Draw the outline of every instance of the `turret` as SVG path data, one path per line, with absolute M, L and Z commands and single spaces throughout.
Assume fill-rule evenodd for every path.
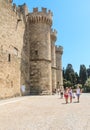
M 62 54 L 63 54 L 63 47 L 61 46 L 56 46 L 56 52 Z
M 38 11 L 38 8 L 34 8 L 32 13 L 29 13 L 28 16 L 28 21 L 27 19 L 28 25 L 27 23 L 29 31 L 28 29 L 28 31 L 30 36 L 29 42 L 30 41 L 30 73 L 30 89 L 31 93 L 41 94 L 45 93 L 50 94 L 52 93 L 52 87 L 51 66 L 51 37 L 50 37 L 52 21 L 52 12 L 49 10 L 48 12 L 46 8 L 42 8 L 42 10 L 40 11 Z
M 56 46 L 56 64 L 57 74 L 56 72 L 57 76 L 57 88 L 62 88 L 63 86 L 63 82 L 62 69 L 62 61 L 63 47 L 61 46 Z
M 52 43 L 56 43 L 55 42 L 57 39 L 57 31 L 54 29 L 55 30 L 51 29 L 51 39 Z
M 51 30 L 51 51 L 52 65 L 52 87 L 53 93 L 56 88 L 56 57 L 55 48 L 55 44 L 57 37 L 57 31 L 52 29 Z
M 55 43 L 57 39 L 57 31 L 54 29 L 55 30 L 51 29 L 51 49 L 52 61 L 52 67 L 56 67 L 56 60 L 55 47 Z

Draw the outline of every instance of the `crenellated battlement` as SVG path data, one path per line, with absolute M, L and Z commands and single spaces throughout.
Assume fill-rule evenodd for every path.
M 26 4 L 24 3 L 23 5 L 19 5 L 18 8 L 15 3 L 14 4 L 13 1 L 14 0 L 1 0 L 4 2 L 9 5 L 11 5 L 14 12 L 15 11 L 17 14 L 19 12 L 26 15 L 28 14 L 28 9 Z M 13 3 L 13 4 L 13 5 L 11 4 Z
M 61 54 L 63 54 L 63 47 L 61 46 L 55 46 L 56 48 L 56 52 L 57 52 Z
M 39 12 L 49 14 L 52 16 L 52 13 L 49 9 L 47 12 L 47 8 L 43 8 L 42 6 L 41 11 L 39 11 L 38 7 L 34 8 L 33 9 L 33 13 L 41 13 Z
M 29 22 L 32 23 L 36 23 L 40 22 L 48 24 L 51 26 L 52 24 L 52 13 L 49 9 L 47 12 L 47 8 L 42 8 L 42 10 L 40 11 L 38 11 L 38 8 L 33 8 L 33 12 L 31 13 L 29 13 L 28 17 L 29 15 Z
M 23 5 L 19 5 L 17 9 L 19 8 L 20 12 L 25 15 L 29 14 L 28 13 L 28 9 L 25 3 Z
M 25 3 L 23 5 L 19 5 L 17 8 L 16 4 L 13 4 L 13 8 L 12 6 L 14 12 L 16 12 L 17 16 L 18 14 L 19 20 L 23 20 L 23 18 L 25 22 L 26 21 L 26 17 L 28 13 L 28 9 Z
M 56 41 L 57 37 L 57 31 L 54 29 L 55 30 L 51 29 L 51 40 Z
M 13 4 L 13 9 L 16 13 L 20 13 L 26 15 L 28 14 L 28 9 L 25 3 L 23 5 L 19 5 L 18 8 L 14 2 Z

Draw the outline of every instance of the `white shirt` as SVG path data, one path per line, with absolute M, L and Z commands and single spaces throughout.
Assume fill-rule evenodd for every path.
M 79 94 L 80 94 L 80 88 L 77 88 L 76 93 Z

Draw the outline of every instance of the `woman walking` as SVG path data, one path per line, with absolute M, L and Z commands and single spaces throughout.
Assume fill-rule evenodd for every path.
M 66 103 L 67 105 L 68 102 L 69 90 L 67 86 L 64 93 L 64 95 Z
M 77 100 L 78 104 L 79 103 L 81 91 L 78 85 L 76 90 Z
M 73 93 L 72 92 L 72 88 L 70 86 L 69 91 L 70 103 L 72 103 L 72 97 Z

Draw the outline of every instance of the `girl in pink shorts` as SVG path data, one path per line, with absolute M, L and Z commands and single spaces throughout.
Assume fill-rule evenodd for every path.
M 68 101 L 69 91 L 68 87 L 66 87 L 64 95 L 66 103 L 67 105 Z

